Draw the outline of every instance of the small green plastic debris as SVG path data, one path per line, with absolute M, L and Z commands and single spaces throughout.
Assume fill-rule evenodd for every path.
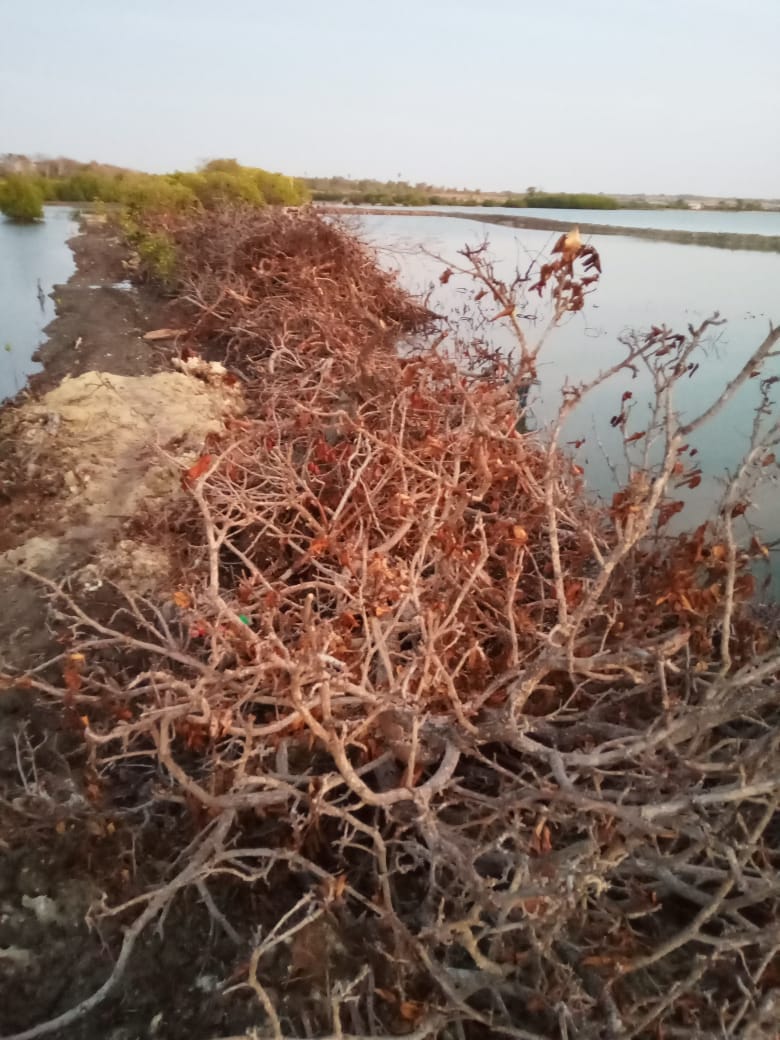
M 249 620 L 245 615 L 241 614 L 238 615 L 240 621 L 244 624 L 248 626 L 250 624 Z

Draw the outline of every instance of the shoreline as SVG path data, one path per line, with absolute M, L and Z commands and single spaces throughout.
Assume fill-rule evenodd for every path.
M 43 340 L 31 356 L 42 368 L 28 375 L 18 392 L 0 403 L 0 586 L 8 602 L 16 606 L 0 623 L 0 653 L 6 652 L 14 664 L 24 664 L 49 644 L 41 593 L 12 568 L 16 561 L 46 570 L 45 560 L 14 557 L 27 542 L 43 551 L 55 538 L 62 542 L 62 553 L 50 572 L 55 576 L 83 564 L 90 554 L 90 536 L 68 539 L 68 525 L 78 529 L 81 497 L 69 488 L 70 467 L 59 454 L 55 433 L 64 424 L 52 413 L 51 432 L 43 436 L 25 422 L 27 414 L 45 405 L 47 398 L 67 381 L 95 371 L 103 375 L 147 376 L 168 366 L 166 359 L 141 338 L 145 328 L 154 327 L 161 304 L 142 288 L 116 289 L 116 284 L 128 276 L 122 262 L 128 253 L 107 225 L 81 218 L 78 231 L 65 242 L 73 253 L 74 269 L 68 280 L 52 287 L 56 314 L 43 330 Z M 22 623 L 27 633 L 12 641 L 12 634 Z
M 98 221 L 82 221 L 79 232 L 66 242 L 74 253 L 75 269 L 68 281 L 55 287 L 56 313 L 33 357 L 43 368 L 31 374 L 17 394 L 0 404 L 0 588 L 17 609 L 0 621 L 0 657 L 8 647 L 9 658 L 24 665 L 49 641 L 39 595 L 15 568 L 20 565 L 60 579 L 101 551 L 112 552 L 137 511 L 133 496 L 150 472 L 164 464 L 157 447 L 176 440 L 199 445 L 203 416 L 211 421 L 221 403 L 205 384 L 177 369 L 172 344 L 144 341 L 146 331 L 166 326 L 172 303 L 146 287 L 128 282 L 127 248 L 110 226 Z M 21 625 L 26 631 L 25 638 L 11 640 L 12 632 Z
M 780 252 L 780 236 L 767 236 L 755 234 L 741 234 L 729 232 L 712 232 L 630 227 L 600 224 L 579 223 L 580 232 L 585 235 L 603 235 L 629 237 L 676 244 L 726 249 L 735 251 Z M 359 215 L 408 216 L 462 219 L 526 230 L 536 230 L 554 232 L 565 232 L 571 229 L 572 222 L 541 218 L 442 211 L 426 208 L 335 207 L 331 206 L 318 206 L 319 211 L 332 215 Z

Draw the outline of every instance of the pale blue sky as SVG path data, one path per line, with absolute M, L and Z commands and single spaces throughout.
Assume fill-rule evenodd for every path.
M 191 168 L 208 157 L 225 156 L 293 174 L 372 176 L 468 187 L 633 192 L 704 193 L 780 197 L 780 0 L 538 0 L 387 0 L 377 3 L 348 0 L 123 0 L 0 0 L 0 152 L 62 154 L 152 170 Z

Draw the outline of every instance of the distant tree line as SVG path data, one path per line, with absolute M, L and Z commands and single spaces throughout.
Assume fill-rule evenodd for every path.
M 345 177 L 307 178 L 305 182 L 314 201 L 360 205 L 403 206 L 416 207 L 448 205 L 521 208 L 615 209 L 621 206 L 615 198 L 601 194 L 567 193 L 546 193 L 531 187 L 521 194 L 511 191 L 488 193 L 466 189 L 455 190 L 423 183 L 410 184 L 404 181 L 353 180 Z
M 0 211 L 13 220 L 31 221 L 42 218 L 44 202 L 100 203 L 124 205 L 132 211 L 154 209 L 170 211 L 201 207 L 211 208 L 221 202 L 240 201 L 256 206 L 273 205 L 299 205 L 309 200 L 309 191 L 301 180 L 258 168 L 241 166 L 235 159 L 216 159 L 206 163 L 199 171 L 156 175 L 91 164 L 73 164 L 67 173 L 58 175 L 50 163 L 42 173 L 42 164 L 23 165 L 17 156 L 12 163 L 0 164 Z
M 211 159 L 196 172 L 151 175 L 97 162 L 82 163 L 66 158 L 31 158 L 21 155 L 0 155 L 0 211 L 15 220 L 30 221 L 42 218 L 44 202 L 100 203 L 125 205 L 135 209 L 181 210 L 201 206 L 207 209 L 222 201 L 240 201 L 253 205 L 299 205 L 308 201 L 373 206 L 426 207 L 447 206 L 572 209 L 664 208 L 691 209 L 686 197 L 650 202 L 643 198 L 620 199 L 601 193 L 549 193 L 532 186 L 523 191 L 482 192 L 478 189 L 455 189 L 419 182 L 354 179 L 342 176 L 299 178 L 239 164 L 235 159 Z M 757 200 L 720 200 L 715 208 L 736 210 L 764 208 Z

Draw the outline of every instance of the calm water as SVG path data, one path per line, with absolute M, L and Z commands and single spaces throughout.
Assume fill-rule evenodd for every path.
M 72 252 L 65 242 L 76 233 L 77 228 L 67 207 L 45 207 L 45 222 L 33 225 L 17 225 L 0 217 L 0 400 L 15 394 L 23 387 L 28 375 L 41 368 L 32 359 L 32 355 L 45 338 L 43 329 L 55 316 L 54 302 L 50 295 L 55 285 L 67 282 L 75 268 Z
M 486 207 L 443 206 L 436 209 L 441 212 L 471 213 L 484 216 L 503 215 L 570 222 L 572 225 L 591 224 L 639 228 L 780 236 L 780 211 L 746 211 L 742 212 L 673 210 L 601 210 Z
M 557 412 L 563 380 L 589 380 L 624 356 L 617 338 L 632 329 L 645 330 L 652 324 L 665 324 L 683 332 L 717 311 L 728 321 L 712 335 L 698 373 L 679 390 L 677 409 L 689 418 L 718 398 L 727 379 L 737 373 L 768 331 L 769 321 L 780 322 L 780 254 L 738 252 L 609 236 L 593 236 L 603 262 L 603 280 L 582 311 L 552 333 L 540 356 L 540 381 L 531 402 L 535 425 L 542 428 Z M 362 233 L 382 250 L 383 261 L 397 268 L 404 283 L 416 292 L 433 286 L 433 305 L 455 315 L 467 299 L 468 281 L 453 277 L 445 288 L 437 285 L 443 264 L 420 252 L 421 248 L 455 262 L 464 243 L 478 244 L 487 238 L 500 273 L 511 276 L 516 266 L 523 270 L 553 244 L 559 233 L 520 230 L 444 218 L 385 216 L 361 217 Z M 609 462 L 622 466 L 621 443 L 608 421 L 617 411 L 623 390 L 630 389 L 637 401 L 628 430 L 643 430 L 648 412 L 649 388 L 641 378 L 634 382 L 622 375 L 596 390 L 569 420 L 566 439 L 587 438 L 577 457 L 585 466 L 591 488 L 610 495 L 614 484 Z M 720 492 L 722 478 L 737 465 L 746 446 L 753 415 L 756 386 L 752 381 L 695 440 L 706 479 L 691 494 L 679 522 L 689 525 L 705 519 Z M 753 517 L 769 540 L 780 536 L 780 490 L 775 482 L 759 495 Z M 539 331 L 532 319 L 526 324 L 532 341 Z M 542 318 L 543 308 L 532 303 L 529 312 Z M 759 214 L 733 214 L 724 216 L 753 217 Z M 774 372 L 780 375 L 780 362 L 774 361 Z M 506 334 L 496 329 L 497 343 Z

